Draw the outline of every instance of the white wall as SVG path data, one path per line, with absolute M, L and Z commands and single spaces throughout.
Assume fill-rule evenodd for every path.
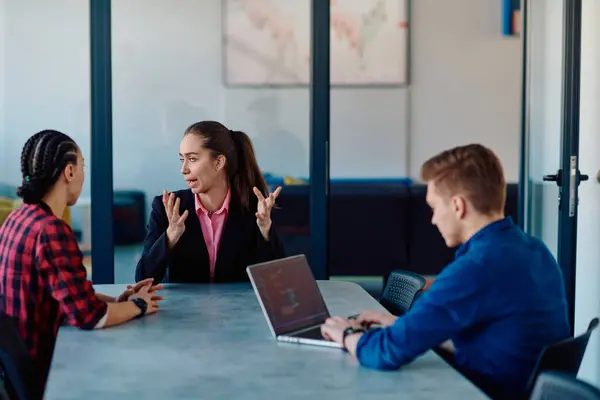
M 7 176 L 6 165 L 6 160 L 7 150 L 5 136 L 6 138 L 5 123 L 5 103 L 4 99 L 5 93 L 4 87 L 5 87 L 5 22 L 5 0 L 0 0 L 0 183 L 6 180 Z
M 309 156 L 309 88 L 287 89 L 234 89 L 222 85 L 221 38 L 221 0 L 121 0 L 113 3 L 113 105 L 115 188 L 141 188 L 151 195 L 182 187 L 177 153 L 179 140 L 185 127 L 192 122 L 204 119 L 219 119 L 232 128 L 247 131 L 255 141 L 260 164 L 266 172 L 307 177 Z M 501 5 L 477 0 L 454 0 L 450 2 L 420 0 L 413 2 L 411 71 L 414 85 L 409 89 L 333 89 L 331 109 L 331 176 L 336 177 L 379 177 L 418 176 L 420 165 L 426 158 L 447 147 L 477 141 L 491 146 L 501 157 L 509 180 L 516 181 L 518 176 L 520 79 L 520 40 L 501 36 Z M 7 142 L 10 181 L 18 183 L 18 154 L 25 138 L 42 127 L 55 127 L 73 135 L 89 157 L 89 46 L 87 2 L 75 0 L 56 0 L 51 4 L 26 0 L 6 3 L 6 74 L 7 128 L 17 136 Z
M 508 180 L 517 182 L 519 165 L 521 84 L 521 43 L 518 39 L 502 37 L 501 32 L 501 4 L 497 1 L 465 0 L 440 1 L 436 0 L 412 0 L 412 70 L 413 83 L 410 109 L 411 125 L 409 136 L 410 148 L 410 176 L 418 176 L 421 163 L 435 152 L 460 144 L 479 142 L 491 147 L 499 156 L 503 163 Z
M 596 175 L 600 168 L 600 134 L 600 115 L 597 111 L 600 107 L 600 29 L 599 25 L 600 5 L 597 1 L 585 1 L 583 5 L 581 65 L 580 148 L 580 170 L 590 176 L 590 180 L 581 184 L 579 190 L 579 211 L 577 238 L 577 264 L 575 326 L 576 332 L 584 332 L 591 318 L 600 317 L 600 247 L 597 242 L 600 235 L 600 185 L 596 179 Z M 580 377 L 600 386 L 600 334 L 597 329 L 590 340 L 580 372 Z
M 4 1 L 3 9 L 5 17 L 3 43 L 5 47 L 3 96 L 5 101 L 6 157 L 6 172 L 9 184 L 20 185 L 20 155 L 25 141 L 34 133 L 43 129 L 56 129 L 68 134 L 79 143 L 86 158 L 90 159 L 89 136 L 90 74 L 89 51 L 89 21 L 88 2 L 77 0 L 54 0 L 50 2 L 32 0 Z M 89 178 L 84 187 L 84 194 L 89 193 Z
M 304 177 L 309 175 L 309 138 L 309 88 L 280 89 L 230 88 L 223 86 L 221 55 L 221 1 L 177 1 L 177 7 L 163 0 L 128 0 L 113 3 L 113 79 L 115 171 L 124 171 L 115 175 L 115 187 L 132 188 L 144 181 L 151 194 L 181 186 L 182 179 L 179 173 L 177 152 L 180 138 L 186 126 L 201 119 L 217 119 L 234 129 L 245 130 L 253 138 L 261 168 L 271 173 Z M 331 175 L 338 177 L 383 177 L 406 176 L 406 89 L 333 89 L 331 105 Z M 149 164 L 149 154 L 160 154 Z M 132 145 L 143 151 L 137 154 L 131 151 Z M 151 182 L 143 176 L 157 177 Z M 138 16 L 140 8 L 148 11 Z

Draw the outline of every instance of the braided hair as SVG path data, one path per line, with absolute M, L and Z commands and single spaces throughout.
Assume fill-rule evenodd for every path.
M 24 146 L 21 157 L 21 170 L 23 177 L 22 185 L 17 189 L 17 195 L 23 199 L 24 203 L 31 204 L 38 203 L 50 190 L 58 180 L 65 167 L 69 164 L 77 164 L 78 150 L 78 146 L 70 137 L 63 133 L 53 130 L 44 130 L 35 134 L 27 140 Z

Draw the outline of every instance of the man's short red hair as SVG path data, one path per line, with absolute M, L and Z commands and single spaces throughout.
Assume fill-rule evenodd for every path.
M 451 196 L 458 194 L 463 194 L 478 212 L 487 215 L 504 211 L 506 196 L 506 183 L 502 165 L 497 156 L 489 149 L 479 144 L 472 144 L 457 147 L 442 152 L 426 161 L 421 168 L 421 176 L 423 180 L 435 182 L 436 186 L 441 193 Z

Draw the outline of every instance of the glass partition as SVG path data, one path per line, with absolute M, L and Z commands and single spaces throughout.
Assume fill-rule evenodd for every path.
M 8 1 L 1 0 L 0 5 L 0 159 L 0 219 L 20 200 L 16 198 L 16 188 L 21 184 L 20 157 L 24 142 L 33 134 L 44 129 L 54 129 L 69 134 L 79 145 L 85 158 L 90 159 L 90 74 L 89 5 L 87 1 L 71 0 L 35 1 L 31 0 Z M 66 211 L 65 218 L 71 225 L 79 241 L 85 256 L 84 263 L 91 273 L 91 259 L 90 192 L 91 172 L 88 168 L 81 198 L 78 203 Z
M 278 199 L 279 207 L 271 216 L 288 254 L 308 253 L 309 235 L 308 161 L 309 157 L 309 87 L 310 23 L 308 2 L 281 2 L 272 7 L 262 7 L 264 2 L 236 0 L 206 0 L 193 2 L 181 0 L 120 0 L 112 3 L 113 138 L 115 275 L 115 283 L 132 281 L 141 252 L 153 198 L 164 190 L 173 191 L 187 188 L 181 172 L 179 146 L 185 130 L 192 123 L 204 120 L 217 120 L 231 129 L 247 132 L 253 142 L 260 167 L 272 190 L 282 184 L 283 189 Z
M 391 269 L 409 269 L 404 251 L 409 181 L 408 161 L 409 91 L 408 86 L 409 46 L 408 29 L 409 23 L 408 2 L 395 0 L 375 1 L 332 1 L 330 10 L 331 30 L 330 50 L 331 62 L 330 206 L 329 268 L 333 279 L 346 279 L 360 284 L 376 297 L 381 290 L 385 276 Z

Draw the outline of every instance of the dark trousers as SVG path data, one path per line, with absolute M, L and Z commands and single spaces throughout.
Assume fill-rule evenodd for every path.
M 489 378 L 481 374 L 475 373 L 477 372 L 467 370 L 457 365 L 454 358 L 454 354 L 440 347 L 437 347 L 433 350 L 451 366 L 476 386 L 483 392 L 492 399 L 497 400 L 503 400 L 507 399 L 516 400 L 525 398 L 525 396 L 521 394 L 516 394 L 513 392 L 509 392 L 496 382 L 492 382 Z

